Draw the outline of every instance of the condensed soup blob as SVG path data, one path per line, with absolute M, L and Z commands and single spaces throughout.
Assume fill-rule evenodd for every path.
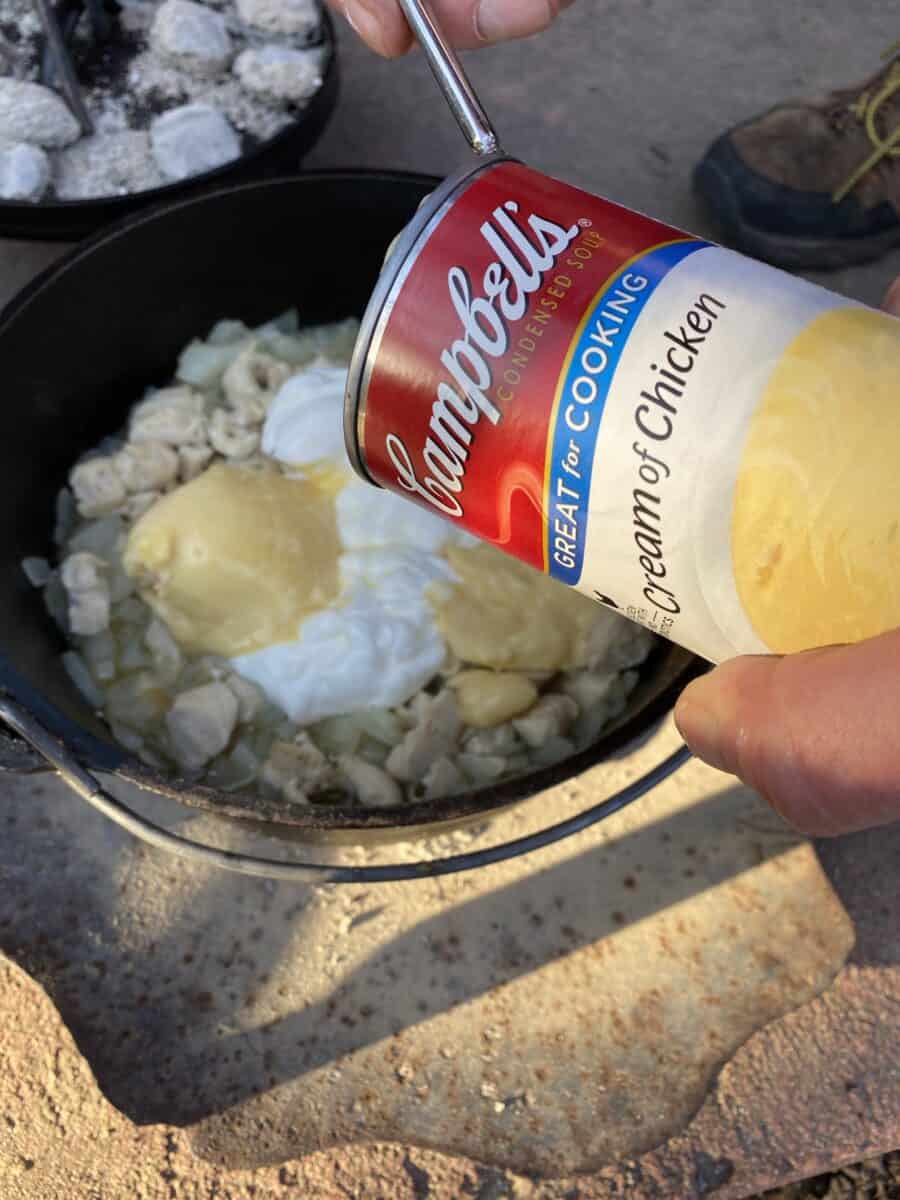
M 339 592 L 339 548 L 333 498 L 306 479 L 290 478 L 273 469 L 251 469 L 221 463 L 159 501 L 133 526 L 123 559 L 127 573 L 137 581 L 140 594 L 166 624 L 182 648 L 193 653 L 208 653 L 231 657 L 296 638 L 301 621 L 331 604 Z
M 431 595 L 438 627 L 451 650 L 462 660 L 498 670 L 557 670 L 582 664 L 589 635 L 597 620 L 597 607 L 592 601 L 490 546 L 478 545 L 473 547 L 449 546 L 445 555 L 460 584 L 435 590 Z

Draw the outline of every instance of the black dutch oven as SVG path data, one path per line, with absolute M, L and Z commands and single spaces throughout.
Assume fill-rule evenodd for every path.
M 156 833 L 100 790 L 92 772 L 106 773 L 198 809 L 263 825 L 268 832 L 296 840 L 399 840 L 477 820 L 591 768 L 649 730 L 671 707 L 678 692 L 703 664 L 685 651 L 661 641 L 647 662 L 626 710 L 594 744 L 560 764 L 450 798 L 383 810 L 325 806 L 280 808 L 273 800 L 221 792 L 153 771 L 111 740 L 108 730 L 75 690 L 61 664 L 62 639 L 19 567 L 24 556 L 50 554 L 55 499 L 75 458 L 122 425 L 129 408 L 148 385 L 166 383 L 181 347 L 226 315 L 255 325 L 294 305 L 305 323 L 323 323 L 362 313 L 379 273 L 386 247 L 438 181 L 401 173 L 346 171 L 310 174 L 244 185 L 143 212 L 79 246 L 30 284 L 0 315 L 0 496 L 0 716 L 31 741 L 4 736 L 0 763 L 6 770 L 31 771 L 54 767 L 83 796 L 134 832 L 182 853 L 186 847 L 173 835 Z M 574 832 L 643 793 L 684 759 L 683 750 L 624 792 L 531 842 L 415 867 L 379 868 L 378 878 L 411 877 L 493 861 Z M 302 867 L 253 866 L 239 856 L 203 850 L 218 865 L 293 878 Z M 348 869 L 327 878 L 372 878 L 367 869 Z
M 323 10 L 323 43 L 329 52 L 321 88 L 287 126 L 273 137 L 262 142 L 233 162 L 175 183 L 126 195 L 67 201 L 53 200 L 38 202 L 0 200 L 0 236 L 27 240 L 75 242 L 154 204 L 172 202 L 217 187 L 277 176 L 298 170 L 303 159 L 320 138 L 336 106 L 339 90 L 338 50 L 333 23 L 328 11 Z

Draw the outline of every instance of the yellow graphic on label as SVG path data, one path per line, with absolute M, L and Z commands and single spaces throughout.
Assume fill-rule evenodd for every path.
M 731 529 L 733 567 L 740 600 L 759 637 L 773 652 L 786 653 L 828 644 L 854 642 L 900 625 L 900 320 L 866 309 L 840 308 L 817 317 L 792 342 L 774 370 L 748 430 L 737 479 Z

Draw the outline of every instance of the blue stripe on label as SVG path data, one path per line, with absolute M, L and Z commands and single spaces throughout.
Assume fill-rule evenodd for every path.
M 630 262 L 607 283 L 589 311 L 567 357 L 568 366 L 558 388 L 548 443 L 552 439 L 547 465 L 545 502 L 546 524 L 546 563 L 550 575 L 575 587 L 581 579 L 595 446 L 607 398 L 628 339 L 649 299 L 665 276 L 688 256 L 710 243 L 691 240 L 665 244 Z

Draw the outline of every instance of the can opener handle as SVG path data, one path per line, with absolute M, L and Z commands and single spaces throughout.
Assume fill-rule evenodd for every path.
M 455 118 L 474 153 L 482 157 L 492 155 L 500 151 L 499 140 L 488 116 L 464 70 L 459 58 L 437 21 L 428 0 L 398 0 L 399 5 L 414 35 L 422 48 L 434 76 Z

